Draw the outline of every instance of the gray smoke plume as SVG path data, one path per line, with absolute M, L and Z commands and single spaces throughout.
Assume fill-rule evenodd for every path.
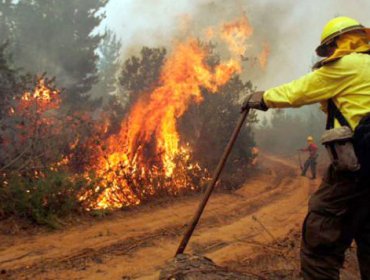
M 250 47 L 246 53 L 246 57 L 255 56 L 267 42 L 271 51 L 266 69 L 262 71 L 248 62 L 244 64 L 243 79 L 251 80 L 258 89 L 263 90 L 294 80 L 311 71 L 311 67 L 317 59 L 315 49 L 320 42 L 320 36 L 325 23 L 336 16 L 349 16 L 358 20 L 366 26 L 370 26 L 368 14 L 370 10 L 370 0 L 356 0 L 352 1 L 344 0 L 314 0 L 308 1 L 286 0 L 281 1 L 273 0 L 191 0 L 111 0 L 107 10 L 107 25 L 118 33 L 123 42 L 123 57 L 127 57 L 137 51 L 142 45 L 170 47 L 174 40 L 182 38 L 189 34 L 197 36 L 208 26 L 217 26 L 246 14 L 255 31 L 249 43 Z M 307 133 L 318 135 L 315 131 L 324 128 L 325 116 L 319 112 L 317 105 L 312 105 L 300 110 L 288 110 L 288 114 L 298 115 L 309 122 L 313 115 L 319 118 L 315 123 L 295 132 L 301 134 L 301 140 L 304 145 Z M 260 119 L 271 119 L 270 115 L 273 110 L 260 115 Z M 285 139 L 286 135 L 275 135 L 276 138 L 280 137 Z
M 261 47 L 264 42 L 270 45 L 270 57 L 266 71 L 261 72 L 246 68 L 245 73 L 260 88 L 268 88 L 289 81 L 309 72 L 315 58 L 314 50 L 319 42 L 321 31 L 326 22 L 335 16 L 344 15 L 354 17 L 364 24 L 370 26 L 368 15 L 370 8 L 370 1 L 366 0 L 347 1 L 343 0 L 316 0 L 306 1 L 286 0 L 282 1 L 272 0 L 235 0 L 231 1 L 213 0 L 123 0 L 111 0 L 107 7 L 107 17 L 106 24 L 118 34 L 123 42 L 123 56 L 128 56 L 138 47 L 143 45 L 152 46 L 170 46 L 173 40 L 184 35 L 182 24 L 188 22 L 187 31 L 195 35 L 199 34 L 205 27 L 218 25 L 246 14 L 254 28 L 254 35 L 250 44 L 256 48 Z

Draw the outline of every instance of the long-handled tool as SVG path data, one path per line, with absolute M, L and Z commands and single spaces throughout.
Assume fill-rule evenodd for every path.
M 250 109 L 248 108 L 243 111 L 229 141 L 219 162 L 215 172 L 211 181 L 207 188 L 204 196 L 189 226 L 186 231 L 180 244 L 176 252 L 176 256 L 183 253 L 192 235 L 194 230 L 197 225 L 206 205 L 222 171 L 229 155 L 237 138 L 242 127 L 249 113 Z

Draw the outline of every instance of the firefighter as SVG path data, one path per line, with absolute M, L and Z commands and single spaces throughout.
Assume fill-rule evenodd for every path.
M 252 167 L 257 167 L 258 161 L 259 152 L 259 148 L 257 146 L 253 146 L 251 149 L 251 154 L 250 163 Z
M 315 67 L 311 73 L 291 82 L 268 90 L 264 92 L 256 92 L 249 95 L 241 110 L 248 108 L 263 110 L 270 108 L 298 107 L 308 104 L 321 102 L 323 111 L 327 113 L 327 132 L 335 131 L 327 140 L 334 139 L 330 146 L 332 160 L 318 190 L 312 195 L 309 201 L 308 213 L 303 224 L 301 252 L 301 272 L 304 279 L 314 280 L 327 279 L 339 279 L 340 269 L 343 264 L 345 252 L 350 246 L 353 240 L 357 243 L 357 254 L 361 276 L 363 280 L 370 278 L 370 145 L 370 29 L 366 28 L 357 21 L 348 17 L 336 17 L 328 22 L 322 32 L 320 45 L 316 48 L 316 53 L 323 58 Z M 354 151 L 340 152 L 342 148 L 351 147 Z M 343 160 L 349 159 L 349 163 L 339 164 L 339 159 Z M 332 137 L 335 133 L 342 137 Z M 360 164 L 355 163 L 353 156 Z
M 300 149 L 300 151 L 309 153 L 309 156 L 304 165 L 302 171 L 301 175 L 306 177 L 306 173 L 309 167 L 310 167 L 312 177 L 311 178 L 311 179 L 315 179 L 316 177 L 316 170 L 318 154 L 318 147 L 314 142 L 314 140 L 312 136 L 308 136 L 307 139 L 308 146 L 306 148 Z

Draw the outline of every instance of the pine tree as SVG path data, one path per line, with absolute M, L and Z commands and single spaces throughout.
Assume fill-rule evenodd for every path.
M 151 90 L 156 86 L 159 79 L 161 68 L 164 62 L 166 55 L 166 48 L 153 48 L 143 47 L 140 53 L 140 56 L 133 56 L 124 62 L 120 76 L 121 94 L 126 103 L 127 107 L 129 107 L 136 102 L 139 97 L 144 93 Z
M 11 16 L 13 12 L 14 5 L 11 0 L 2 0 L 4 1 L 0 1 L 0 44 L 3 44 L 11 39 L 11 36 L 14 23 Z
M 104 13 L 101 13 L 101 9 L 105 6 L 108 0 L 20 0 L 15 6 L 14 11 L 15 33 L 14 47 L 15 47 L 14 55 L 15 61 L 27 71 L 38 74 L 46 72 L 50 76 L 55 76 L 57 85 L 67 89 L 67 92 L 76 96 L 82 96 L 88 92 L 97 80 L 97 63 L 98 57 L 96 50 L 102 38 L 102 35 L 94 33 L 95 29 L 101 22 L 104 17 Z
M 117 76 L 119 68 L 119 59 L 120 55 L 121 43 L 117 38 L 116 34 L 109 30 L 105 30 L 105 35 L 103 39 L 101 44 L 98 49 L 99 55 L 98 70 L 99 80 L 97 84 L 93 87 L 92 92 L 93 97 L 109 97 L 107 95 L 117 91 L 118 83 L 118 78 Z
M 13 91 L 16 86 L 17 82 L 16 75 L 15 71 L 8 66 L 8 61 L 6 56 L 5 53 L 6 44 L 4 44 L 0 46 L 0 121 L 2 118 L 4 114 L 5 116 L 6 112 L 6 106 L 13 95 Z

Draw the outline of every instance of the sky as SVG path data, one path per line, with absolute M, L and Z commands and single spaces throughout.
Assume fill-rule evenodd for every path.
M 326 22 L 335 16 L 344 15 L 355 18 L 365 25 L 370 26 L 370 18 L 367 14 L 370 10 L 370 0 L 312 0 L 308 1 L 298 0 L 165 0 L 110 0 L 106 8 L 106 17 L 104 25 L 116 32 L 123 44 L 122 54 L 124 58 L 135 53 L 142 46 L 156 47 L 163 46 L 170 46 L 174 39 L 179 39 L 179 29 L 184 22 L 190 22 L 194 32 L 209 26 L 216 25 L 236 18 L 245 13 L 253 26 L 256 42 L 267 42 L 270 46 L 271 52 L 269 62 L 266 70 L 257 74 L 252 68 L 245 70 L 253 82 L 261 89 L 266 89 L 287 82 L 309 72 L 315 56 L 313 51 L 319 43 L 321 31 Z

